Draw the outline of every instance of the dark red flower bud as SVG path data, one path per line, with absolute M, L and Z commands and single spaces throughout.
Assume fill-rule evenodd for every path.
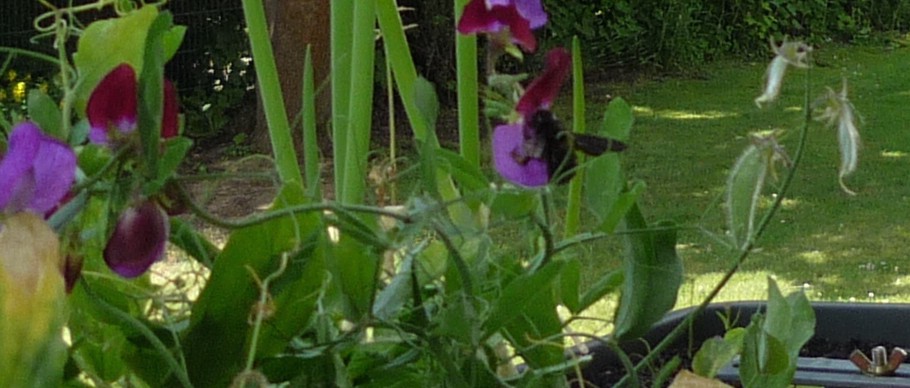
M 137 206 L 126 209 L 119 219 L 117 225 L 104 250 L 104 260 L 111 269 L 122 277 L 131 278 L 139 276 L 146 272 L 151 265 L 163 256 L 169 233 L 169 224 L 168 217 L 158 204 L 150 200 L 146 200 Z

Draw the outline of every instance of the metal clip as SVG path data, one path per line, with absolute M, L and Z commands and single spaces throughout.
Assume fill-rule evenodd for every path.
M 907 352 L 903 349 L 899 347 L 895 347 L 888 358 L 886 360 L 886 348 L 882 346 L 876 346 L 871 351 L 871 361 L 861 350 L 854 350 L 849 357 L 850 361 L 859 368 L 862 373 L 874 376 L 889 376 L 894 375 L 896 371 L 907 357 Z

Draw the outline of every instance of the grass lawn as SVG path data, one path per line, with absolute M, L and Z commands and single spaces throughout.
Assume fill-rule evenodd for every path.
M 758 244 L 758 248 L 717 300 L 765 299 L 768 276 L 774 276 L 784 290 L 804 289 L 811 300 L 889 302 L 910 301 L 910 185 L 910 48 L 888 49 L 880 47 L 818 47 L 813 54 L 818 63 L 812 71 L 812 99 L 828 86 L 840 91 L 842 77 L 848 80 L 850 98 L 862 120 L 859 125 L 863 142 L 859 170 L 845 181 L 858 195 L 852 197 L 840 190 L 837 179 L 839 160 L 836 130 L 814 122 L 810 127 L 807 151 L 784 206 Z M 705 67 L 706 79 L 667 79 L 587 86 L 589 129 L 599 122 L 607 94 L 624 97 L 635 108 L 636 120 L 630 145 L 624 160 L 628 177 L 645 181 L 649 186 L 642 200 L 644 213 L 653 221 L 667 218 L 687 227 L 701 225 L 717 234 L 723 233 L 724 219 L 716 200 L 723 191 L 727 172 L 748 142 L 749 132 L 779 128 L 785 129 L 791 134 L 781 142 L 793 153 L 797 131 L 802 122 L 804 70 L 789 68 L 779 101 L 761 110 L 752 101 L 760 94 L 766 63 L 723 61 Z M 735 259 L 725 248 L 696 230 L 681 231 L 679 251 L 684 260 L 686 279 L 676 308 L 697 304 Z M 590 247 L 579 253 L 592 272 L 617 266 L 616 256 L 602 257 L 607 248 Z M 610 317 L 613 306 L 609 301 L 593 307 L 591 315 Z

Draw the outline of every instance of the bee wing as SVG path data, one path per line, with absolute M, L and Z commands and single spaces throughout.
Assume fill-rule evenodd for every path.
M 627 145 L 619 140 L 594 135 L 574 133 L 574 145 L 575 149 L 592 156 L 598 156 L 606 152 L 620 152 L 626 149 Z

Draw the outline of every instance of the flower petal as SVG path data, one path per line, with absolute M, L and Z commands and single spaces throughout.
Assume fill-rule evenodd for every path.
M 529 23 L 531 29 L 536 29 L 546 24 L 548 17 L 544 10 L 540 0 L 514 0 L 517 10 Z
M 571 69 L 571 57 L 568 51 L 563 48 L 556 48 L 547 53 L 547 63 L 544 72 L 530 84 L 518 102 L 516 109 L 528 122 L 535 112 L 541 109 L 549 109 L 553 101 L 557 96 L 562 85 L 568 76 Z
M 136 129 L 137 121 L 137 78 L 134 70 L 129 64 L 121 64 L 105 76 L 93 91 L 88 101 L 86 112 L 91 127 L 89 138 L 93 143 L 106 144 L 110 141 L 108 134 L 111 128 L 116 128 L 122 133 L 130 133 Z
M 484 0 L 471 0 L 464 8 L 460 19 L 458 23 L 457 29 L 461 34 L 488 33 L 499 32 L 505 25 L 496 18 L 488 7 Z
M 26 210 L 42 215 L 55 207 L 70 189 L 75 179 L 76 159 L 74 152 L 64 143 L 43 134 L 35 124 L 25 121 L 14 128 L 9 140 L 9 151 L 0 164 L 0 208 L 9 213 L 13 213 Z
M 161 134 L 161 138 L 165 139 L 173 137 L 178 135 L 179 119 L 179 105 L 177 91 L 173 83 L 168 80 L 164 80 L 164 95 L 163 112 Z
M 459 32 L 463 34 L 483 33 L 494 34 L 501 32 L 508 26 L 512 42 L 520 45 L 530 52 L 535 51 L 537 42 L 532 30 L 545 24 L 547 16 L 544 12 L 539 0 L 524 1 L 506 0 L 472 0 L 465 7 L 457 27 Z
M 127 278 L 131 278 L 139 276 L 146 272 L 151 265 L 163 256 L 169 232 L 169 224 L 167 215 L 155 202 L 147 200 L 138 206 L 126 209 L 120 217 L 117 225 L 104 250 L 104 258 L 109 268 L 121 276 Z
M 494 167 L 505 179 L 519 185 L 530 187 L 537 187 L 546 185 L 549 181 L 549 174 L 546 161 L 540 158 L 532 157 L 526 155 L 524 144 L 524 128 L 521 124 L 498 125 L 494 130 L 492 142 Z
M 31 178 L 30 171 L 41 146 L 41 133 L 39 128 L 31 122 L 23 122 L 14 127 L 8 140 L 8 149 L 6 154 L 0 162 L 0 209 L 5 210 L 10 213 L 14 213 L 24 209 L 29 199 L 33 195 L 35 187 L 34 182 Z

